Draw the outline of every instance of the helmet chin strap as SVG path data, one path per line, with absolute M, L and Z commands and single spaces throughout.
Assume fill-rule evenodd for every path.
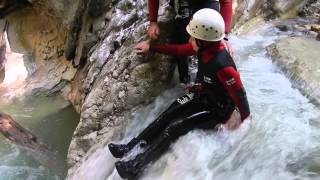
M 196 38 L 195 39 L 196 45 L 200 48 L 202 48 L 203 45 L 202 44 L 201 40 L 200 40 Z
M 214 47 L 218 45 L 219 43 L 219 41 L 213 42 L 204 41 L 196 38 L 194 38 L 195 40 L 195 42 L 199 50 L 203 50 L 209 47 Z

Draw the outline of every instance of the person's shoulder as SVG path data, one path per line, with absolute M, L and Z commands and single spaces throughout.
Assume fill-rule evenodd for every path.
M 223 50 L 219 51 L 218 50 L 215 54 L 215 60 L 213 61 L 212 62 L 216 68 L 217 70 L 222 69 L 226 67 L 231 67 L 229 66 L 235 67 L 235 63 L 234 63 L 233 59 L 228 51 L 224 48 Z

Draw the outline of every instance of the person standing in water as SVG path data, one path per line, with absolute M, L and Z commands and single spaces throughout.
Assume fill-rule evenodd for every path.
M 124 178 L 131 178 L 136 177 L 147 164 L 157 159 L 169 148 L 170 144 L 180 137 L 195 129 L 201 129 L 205 130 L 214 129 L 217 125 L 226 123 L 234 111 L 239 111 L 241 118 L 240 123 L 244 121 L 250 114 L 249 106 L 245 90 L 241 81 L 240 75 L 230 54 L 226 49 L 225 44 L 221 41 L 225 35 L 224 31 L 225 27 L 224 21 L 220 13 L 212 9 L 207 8 L 199 10 L 195 13 L 186 28 L 191 38 L 189 43 L 177 45 L 151 45 L 147 42 L 138 43 L 135 47 L 137 53 L 145 54 L 151 51 L 169 55 L 184 56 L 198 55 L 198 68 L 196 84 L 188 90 L 186 94 L 180 97 L 174 102 L 156 119 L 136 137 L 126 144 L 115 144 L 111 143 L 107 146 L 114 157 L 121 158 L 138 144 L 142 145 L 146 151 L 136 156 L 133 160 L 125 161 L 119 161 L 115 163 L 116 168 L 120 176 Z
M 175 11 L 174 24 L 175 33 L 173 36 L 172 42 L 177 44 L 188 43 L 189 35 L 185 28 L 190 20 L 193 14 L 198 10 L 204 8 L 210 8 L 219 11 L 223 18 L 225 22 L 225 42 L 229 50 L 233 51 L 231 47 L 228 42 L 228 35 L 231 30 L 232 6 L 232 0 L 175 0 L 171 0 L 170 3 L 173 7 Z M 159 5 L 159 0 L 148 0 L 149 24 L 148 32 L 148 36 L 152 39 L 157 39 L 160 33 L 160 29 L 157 21 Z M 190 82 L 190 78 L 188 70 L 188 60 L 187 56 L 176 56 L 174 59 L 177 65 L 178 69 L 180 82 L 186 84 Z

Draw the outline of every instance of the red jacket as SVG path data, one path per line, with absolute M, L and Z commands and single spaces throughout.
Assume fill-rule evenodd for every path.
M 225 22 L 225 32 L 228 33 L 230 32 L 231 28 L 232 9 L 232 0 L 219 0 L 220 6 L 220 12 Z M 149 19 L 150 22 L 157 22 L 158 13 L 159 5 L 159 0 L 148 0 Z
M 241 119 L 243 120 L 249 116 L 250 112 L 249 106 L 244 88 L 238 72 L 230 55 L 226 52 L 224 44 L 221 42 L 217 42 L 217 44 L 205 48 L 198 53 L 194 51 L 190 43 L 178 45 L 159 45 L 151 46 L 149 50 L 169 55 L 181 56 L 185 56 L 198 55 L 199 62 L 197 63 L 203 65 L 198 67 L 198 76 L 204 77 L 206 81 L 209 77 L 209 82 L 207 81 L 200 82 L 211 91 L 215 94 L 220 97 L 226 98 L 230 98 L 235 104 L 239 110 L 241 115 Z M 221 57 L 221 54 L 224 58 L 217 59 L 218 56 Z M 220 61 L 216 62 L 213 61 Z

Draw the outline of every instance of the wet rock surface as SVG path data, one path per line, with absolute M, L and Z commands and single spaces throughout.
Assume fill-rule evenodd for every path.
M 304 17 L 311 16 L 315 18 L 320 18 L 320 1 L 318 0 L 307 0 L 304 6 L 304 7 L 299 10 L 298 15 Z
M 320 42 L 310 38 L 300 37 L 292 37 L 290 38 L 285 38 L 274 44 L 268 47 L 268 51 L 271 56 L 276 64 L 278 64 L 288 77 L 292 80 L 294 85 L 304 94 L 315 104 L 320 105 L 320 81 L 319 83 L 320 75 L 320 63 L 319 59 L 320 55 L 319 49 L 320 45 Z
M 293 84 L 315 104 L 320 106 L 320 85 L 319 81 L 320 75 L 320 65 L 319 60 L 320 54 L 319 50 L 320 44 L 319 40 L 320 26 L 319 22 L 320 2 L 319 0 L 310 0 L 305 2 L 303 7 L 298 12 L 299 17 L 291 19 L 276 21 L 274 24 L 279 30 L 288 33 L 288 35 L 292 37 L 282 39 L 268 47 L 268 52 L 272 57 L 275 63 L 277 63 L 281 68 L 293 82 Z
M 255 29 L 256 26 L 264 23 L 269 20 L 280 18 L 284 19 L 294 17 L 298 14 L 298 12 L 301 8 L 305 7 L 306 2 L 302 0 L 263 0 L 259 1 L 253 0 L 238 0 L 233 2 L 234 11 L 233 20 L 235 33 L 240 34 L 244 34 L 251 31 Z
M 273 25 L 278 29 L 281 31 L 289 33 L 292 36 L 302 36 L 316 39 L 316 35 L 317 36 L 319 32 L 319 28 L 320 24 L 318 23 L 318 19 L 311 17 L 305 18 L 301 18 L 297 17 L 299 18 L 294 18 L 286 20 L 277 20 L 273 22 Z
M 88 154 L 86 153 L 97 144 L 105 143 L 113 139 L 117 139 L 121 134 L 122 130 L 130 119 L 130 115 L 133 110 L 138 107 L 149 102 L 161 92 L 168 84 L 170 78 L 171 65 L 170 61 L 164 60 L 168 57 L 152 56 L 152 55 L 144 57 L 137 55 L 133 50 L 133 46 L 138 42 L 145 38 L 146 28 L 146 15 L 145 11 L 137 11 L 137 9 L 143 9 L 147 5 L 142 1 L 127 1 L 116 4 L 111 11 L 104 15 L 108 18 L 113 11 L 113 18 L 109 20 L 102 32 L 103 38 L 94 47 L 89 54 L 88 62 L 82 70 L 86 75 L 76 80 L 81 84 L 77 91 L 73 90 L 72 94 L 80 95 L 80 99 L 74 104 L 84 104 L 80 107 L 81 115 L 81 120 L 74 135 L 69 152 L 69 165 L 72 166 Z M 70 170 L 71 174 L 76 168 Z

